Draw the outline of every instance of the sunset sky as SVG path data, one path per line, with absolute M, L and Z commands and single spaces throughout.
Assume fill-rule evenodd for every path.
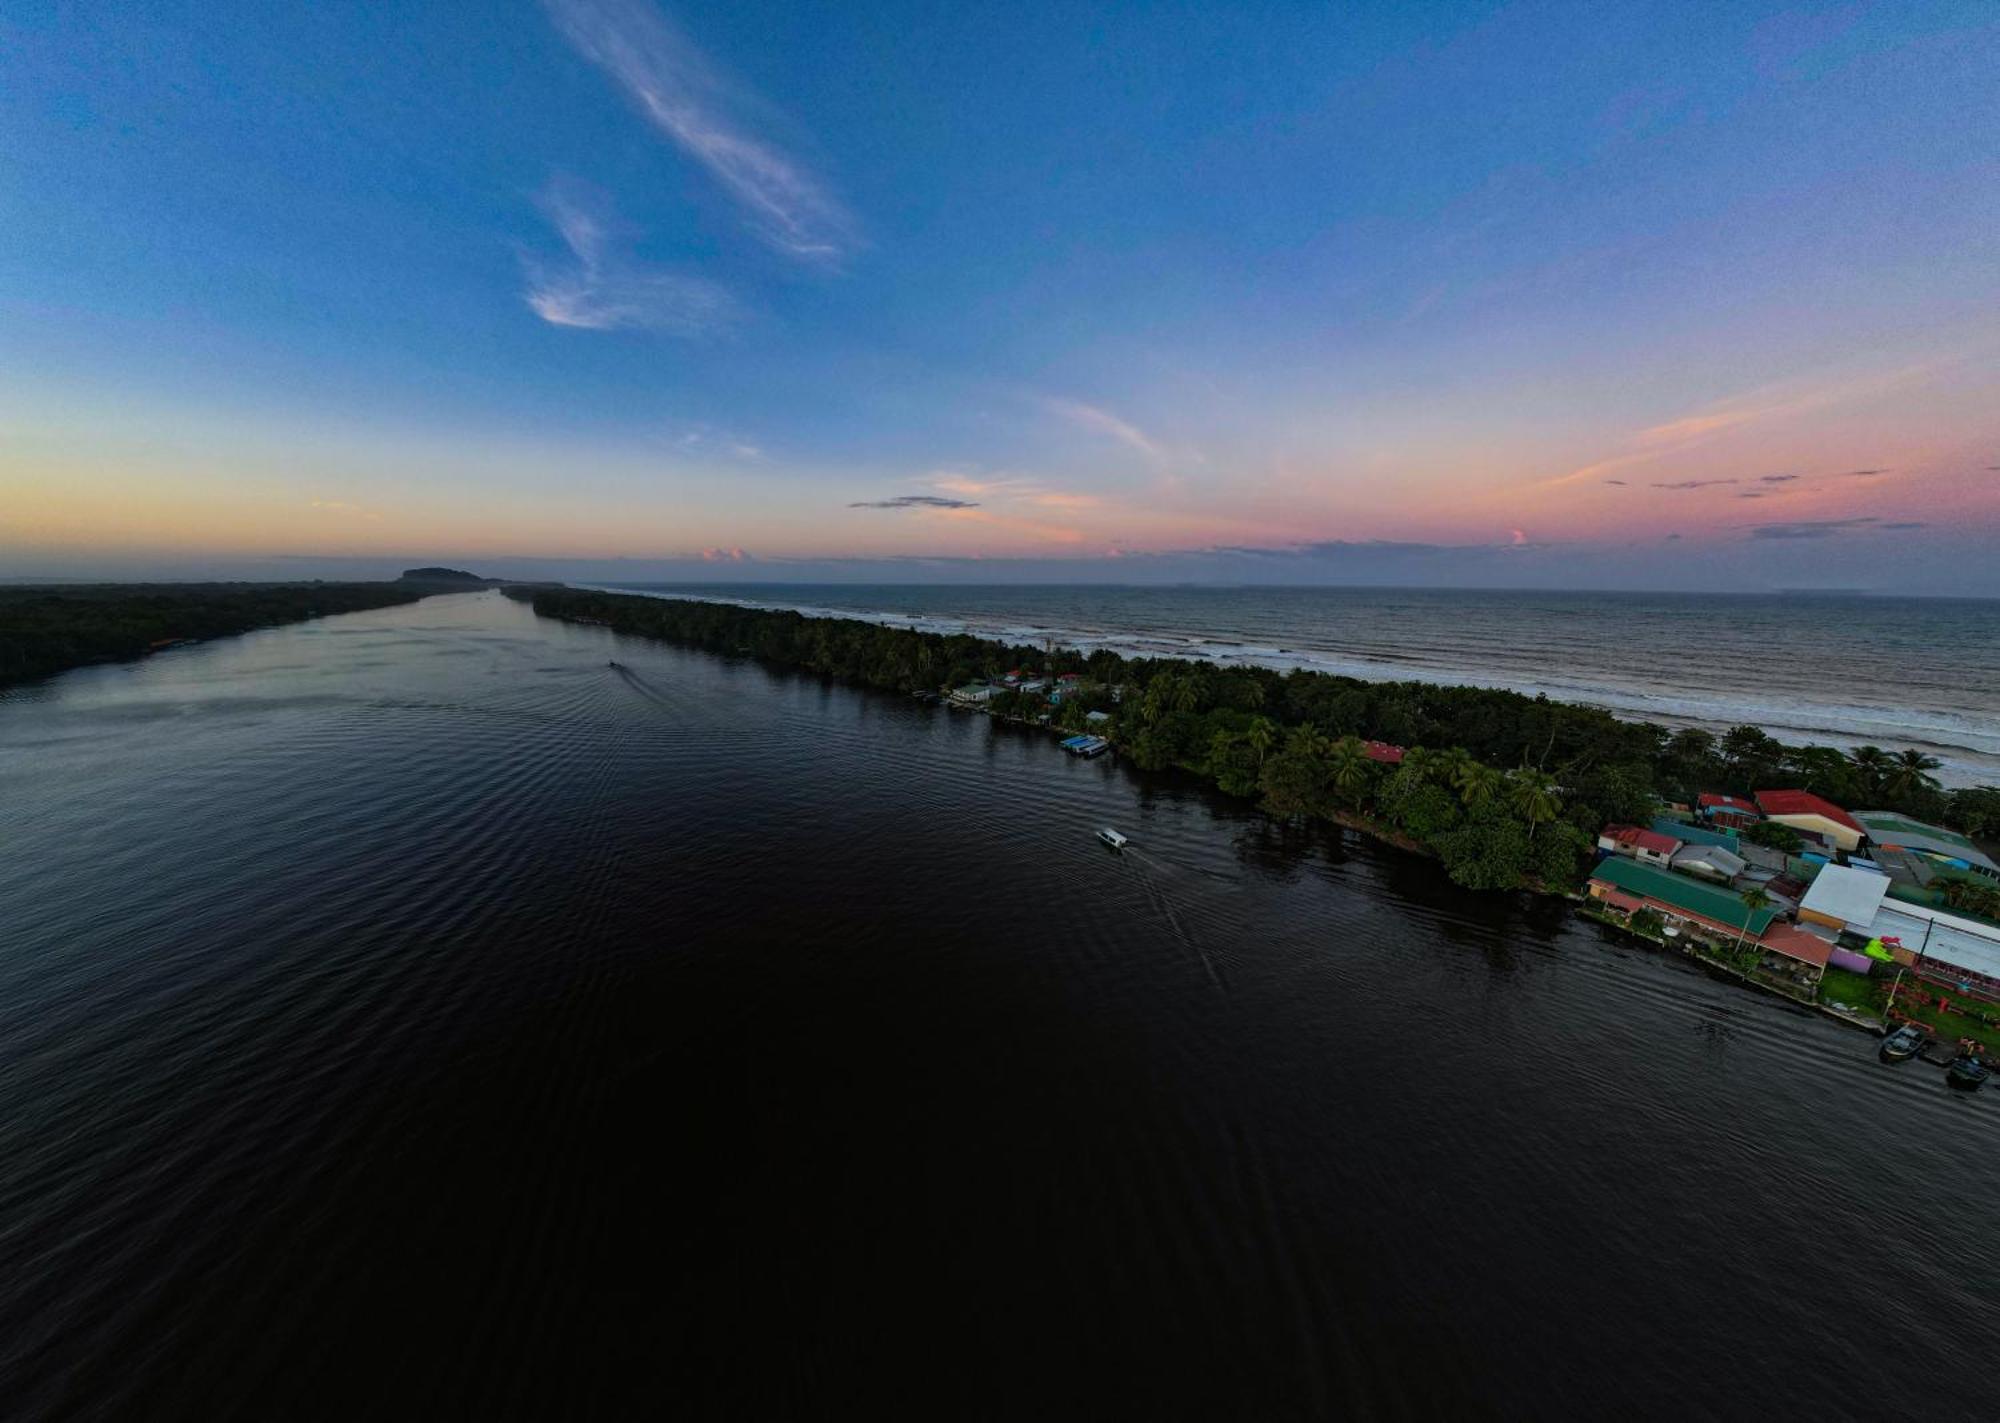
M 15 4 L 0 23 L 0 577 L 335 576 L 444 560 L 498 573 L 636 577 L 1185 580 L 1650 587 L 1831 587 L 2000 595 L 2000 9 L 1988 0 L 1825 5 L 871 3 L 656 5 L 648 0 L 413 5 Z

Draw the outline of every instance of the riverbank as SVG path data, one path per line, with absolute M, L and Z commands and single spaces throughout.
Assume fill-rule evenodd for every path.
M 1574 885 L 1592 849 L 1596 827 L 1616 815 L 1636 816 L 1653 802 L 1649 733 L 1601 712 L 1495 690 L 1361 683 L 1307 671 L 1220 670 L 1179 660 L 1128 661 L 1111 653 L 1019 645 L 778 611 L 571 589 L 508 590 L 544 615 L 927 697 L 948 689 L 952 703 L 1072 733 L 1087 728 L 1106 737 L 1139 770 L 1186 770 L 1225 795 L 1254 802 L 1277 820 L 1346 823 L 1435 857 L 1455 883 L 1471 889 L 1502 890 Z M 1394 734 L 1409 747 L 1361 739 Z
M 46 585 L 0 587 L 0 687 L 38 680 L 79 666 L 140 658 L 168 648 L 324 616 L 401 605 L 450 589 L 423 582 L 136 584 Z

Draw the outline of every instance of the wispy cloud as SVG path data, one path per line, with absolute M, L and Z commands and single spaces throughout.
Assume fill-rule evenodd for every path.
M 697 556 L 701 561 L 709 563 L 738 563 L 754 561 L 753 556 L 741 547 L 713 547 L 700 550 Z
M 1082 402 L 1060 397 L 1046 397 L 1043 402 L 1050 411 L 1083 428 L 1119 441 L 1155 460 L 1167 458 L 1166 448 L 1130 422 L 1105 409 Z
M 978 477 L 955 473 L 945 473 L 928 480 L 932 487 L 957 496 L 974 495 L 986 498 L 1030 504 L 1046 508 L 1070 510 L 1101 507 L 1104 502 L 1098 495 L 1052 489 L 1036 479 L 1014 476 Z
M 980 507 L 975 501 L 931 495 L 904 495 L 876 501 L 856 501 L 849 504 L 849 508 L 870 509 L 963 509 Z
M 645 0 L 543 0 L 555 25 L 577 52 L 610 75 L 641 115 L 685 156 L 705 169 L 741 208 L 752 231 L 771 248 L 798 260 L 833 265 L 843 259 L 858 243 L 855 222 L 824 182 L 773 140 L 757 132 L 762 102 L 727 79 L 663 13 Z
M 1654 482 L 1650 487 L 1666 490 L 1692 490 L 1719 485 L 1733 485 L 1740 481 L 1735 478 L 1718 478 L 1716 479 L 1695 479 L 1671 482 Z
M 1760 483 L 1773 485 L 1797 481 L 1801 477 L 1793 473 L 1783 475 L 1767 475 L 1759 478 Z
M 589 330 L 648 329 L 693 336 L 729 322 L 736 314 L 736 304 L 723 288 L 698 276 L 638 265 L 622 251 L 624 234 L 605 200 L 578 184 L 558 179 L 542 195 L 538 203 L 568 251 L 567 259 L 552 261 L 528 253 L 522 259 L 529 285 L 523 296 L 530 309 L 552 325 Z
M 1797 416 L 1879 394 L 1924 377 L 1936 367 L 1933 361 L 1821 383 L 1785 382 L 1732 396 L 1682 417 L 1640 429 L 1628 438 L 1634 449 L 1539 482 L 1537 488 L 1557 488 L 1596 479 L 1609 472 L 1654 460 L 1706 443 L 1726 431 L 1771 420 Z M 1888 473 L 1884 469 L 1854 472 L 1869 475 Z
M 380 512 L 368 509 L 350 502 L 339 500 L 324 500 L 316 498 L 310 501 L 309 507 L 320 512 L 359 518 L 371 522 L 380 522 L 383 516 Z

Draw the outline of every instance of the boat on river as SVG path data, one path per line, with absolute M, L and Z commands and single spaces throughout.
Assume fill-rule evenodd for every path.
M 1114 849 L 1123 849 L 1129 842 L 1129 838 L 1112 828 L 1107 827 L 1098 829 L 1097 836 L 1101 842 Z
M 1880 1046 L 1879 1055 L 1882 1061 L 1892 1063 L 1904 1061 L 1918 1054 L 1926 1043 L 1926 1036 L 1922 1029 L 1914 1024 L 1906 1024 L 1886 1036 Z
M 1946 1079 L 1950 1086 L 1966 1090 L 1977 1090 L 1991 1073 L 1988 1067 L 1976 1056 L 1966 1053 L 1962 1053 L 1951 1061 L 1947 1068 Z

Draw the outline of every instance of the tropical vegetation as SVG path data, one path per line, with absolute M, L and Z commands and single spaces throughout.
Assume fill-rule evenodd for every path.
M 366 610 L 415 601 L 438 589 L 388 583 L 314 583 L 119 585 L 47 585 L 0 588 L 0 686 L 47 676 L 79 665 L 141 656 L 163 644 L 228 635 L 329 614 Z
M 1000 689 L 987 704 L 991 711 L 1077 729 L 1097 710 L 1127 759 L 1144 770 L 1180 767 L 1287 820 L 1333 819 L 1377 827 L 1438 854 L 1454 881 L 1477 888 L 1573 885 L 1604 822 L 1647 819 L 1659 795 L 1686 796 L 1698 789 L 1748 790 L 1785 781 L 1853 800 L 1860 771 L 1838 750 L 1786 746 L 1747 726 L 1715 736 L 1620 720 L 1605 711 L 1502 690 L 1363 680 L 1303 670 L 1288 671 L 1041 647 L 720 603 L 545 588 L 510 590 L 545 615 L 594 622 L 724 654 L 745 655 L 881 688 L 918 692 L 975 682 L 998 683 L 1012 670 L 1043 679 L 1073 673 L 1081 683 L 1054 707 L 1041 695 Z M 1946 819 L 1949 806 L 1927 773 L 1936 763 L 1911 752 L 1913 759 L 1889 758 L 1862 800 Z M 1409 748 L 1399 765 L 1370 757 L 1370 739 Z

